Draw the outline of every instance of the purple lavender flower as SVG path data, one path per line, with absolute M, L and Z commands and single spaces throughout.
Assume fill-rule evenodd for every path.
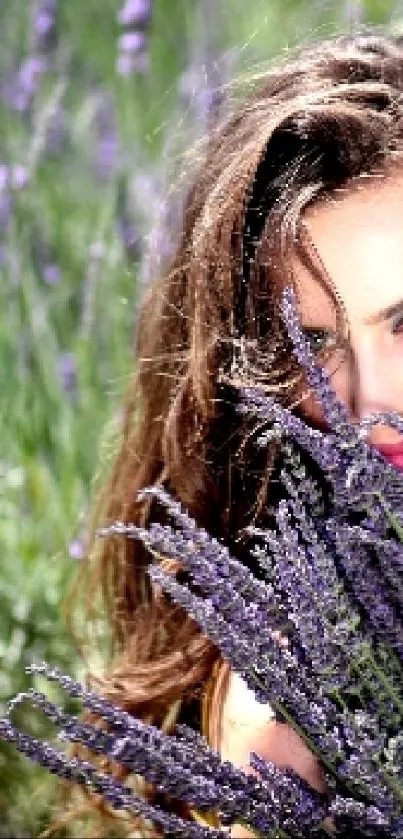
M 347 435 L 350 430 L 350 425 L 348 411 L 344 403 L 338 399 L 332 388 L 329 376 L 324 369 L 315 364 L 314 356 L 308 341 L 301 331 L 297 303 L 295 294 L 289 286 L 283 290 L 280 306 L 280 311 L 286 326 L 288 334 L 293 343 L 294 354 L 305 371 L 309 385 L 313 388 L 316 396 L 320 399 L 326 420 L 331 427 L 337 427 Z
M 49 117 L 46 129 L 46 141 L 45 145 L 46 149 L 46 154 L 49 156 L 57 156 L 63 149 L 67 148 L 69 137 L 69 130 L 67 116 L 63 107 L 57 107 Z
M 31 39 L 30 52 L 23 60 L 14 76 L 5 81 L 3 88 L 3 94 L 6 102 L 12 109 L 23 114 L 29 113 L 38 90 L 42 76 L 50 68 L 51 55 L 56 43 L 56 24 L 57 0 L 37 0 L 32 7 Z
M 269 702 L 292 720 L 298 719 L 302 728 L 320 748 L 320 756 L 325 763 L 330 759 L 345 766 L 348 754 L 345 715 L 324 699 L 323 693 L 326 683 L 330 696 L 336 689 L 339 694 L 349 683 L 345 673 L 350 661 L 358 657 L 362 640 L 353 620 L 350 627 L 345 618 L 345 611 L 334 624 L 323 619 L 323 610 L 322 587 L 315 578 L 307 577 L 307 587 L 296 584 L 295 567 L 299 570 L 298 581 L 303 573 L 303 553 L 296 548 L 294 532 L 279 521 L 285 548 L 280 557 L 291 556 L 287 566 L 277 560 L 276 567 L 280 582 L 281 598 L 277 597 L 271 586 L 266 583 L 260 588 L 248 571 L 203 531 L 199 531 L 187 514 L 159 488 L 146 490 L 163 502 L 184 534 L 154 523 L 147 531 L 120 523 L 101 531 L 100 535 L 113 533 L 141 539 L 160 555 L 178 558 L 182 566 L 190 572 L 189 584 L 181 584 L 154 565 L 149 570 L 152 580 L 159 585 L 198 622 L 214 643 L 218 644 L 224 656 L 243 677 L 260 701 Z M 277 641 L 272 633 L 285 621 L 278 604 L 285 603 L 288 590 L 288 618 L 294 622 L 308 660 L 303 662 Z M 349 725 L 349 742 L 354 742 L 356 750 L 363 749 L 363 734 L 358 725 Z M 372 793 L 381 798 L 383 788 L 381 779 L 378 793 L 372 780 Z M 358 777 L 348 778 L 363 791 L 364 787 Z M 332 583 L 338 595 L 339 582 L 335 576 Z M 328 618 L 337 617 L 337 609 L 333 606 Z M 294 568 L 294 574 L 286 575 L 286 567 Z M 329 586 L 325 591 L 327 598 L 333 589 Z M 322 699 L 318 706 L 314 699 L 320 695 Z M 193 582 L 197 588 L 197 595 L 192 593 Z M 322 566 L 319 553 L 318 576 Z M 351 620 L 354 614 L 351 610 L 347 615 Z M 249 583 L 243 582 L 249 574 Z
M 11 166 L 1 163 L 0 166 L 0 235 L 4 235 L 7 229 L 12 216 L 15 201 L 14 194 L 25 187 L 28 183 L 29 177 L 26 167 L 20 164 L 15 164 Z
M 11 187 L 17 190 L 23 189 L 29 182 L 29 174 L 26 167 L 21 164 L 16 164 L 11 167 L 10 172 L 10 181 Z
M 97 145 L 96 162 L 98 171 L 103 177 L 107 177 L 115 171 L 118 157 L 119 146 L 116 135 L 112 132 L 108 133 L 105 132 L 100 138 Z
M 3 164 L 0 164 L 0 190 L 4 191 L 3 190 L 8 187 L 9 183 L 9 170 L 7 166 Z
M 138 229 L 132 220 L 126 216 L 119 216 L 116 223 L 117 232 L 124 246 L 124 249 L 130 261 L 139 259 L 141 248 L 141 238 Z
M 44 264 L 42 276 L 45 283 L 50 286 L 57 285 L 60 281 L 61 277 L 61 273 L 60 268 L 56 263 L 49 262 Z M 67 367 L 67 362 L 64 360 L 62 364 L 64 371 Z
M 215 85 L 210 77 L 213 73 L 211 68 L 208 74 L 204 61 L 199 56 L 187 69 L 181 76 L 179 80 L 179 93 L 180 101 L 185 112 L 188 113 L 191 108 L 195 119 L 200 127 L 206 127 L 210 125 L 214 122 L 214 115 L 218 112 L 222 97 L 218 80 Z
M 200 735 L 185 726 L 179 726 L 175 734 L 167 736 L 159 729 L 144 723 L 112 705 L 105 699 L 93 693 L 59 671 L 44 664 L 29 667 L 30 672 L 40 673 L 57 682 L 74 697 L 81 698 L 85 706 L 108 723 L 108 729 L 83 722 L 68 714 L 35 690 L 17 696 L 10 704 L 10 712 L 22 702 L 28 701 L 41 710 L 59 727 L 61 738 L 84 745 L 93 752 L 107 756 L 151 781 L 156 787 L 174 798 L 180 798 L 201 810 L 218 809 L 223 826 L 240 820 L 261 833 L 296 839 L 314 839 L 323 835 L 321 825 L 326 814 L 332 813 L 342 827 L 354 827 L 354 836 L 400 839 L 401 817 L 396 814 L 387 792 L 377 805 L 355 799 L 337 792 L 329 802 L 329 796 L 318 794 L 293 772 L 284 772 L 252 752 L 250 759 L 260 778 L 245 774 L 227 762 L 221 763 L 219 755 L 211 749 Z M 0 736 L 16 744 L 18 749 L 62 777 L 91 785 L 116 807 L 120 807 L 146 815 L 166 831 L 176 828 L 175 835 L 197 835 L 200 839 L 224 834 L 203 832 L 192 834 L 193 826 L 189 823 L 189 834 L 184 833 L 187 823 L 161 811 L 136 798 L 128 787 L 124 787 L 106 775 L 99 775 L 91 763 L 67 759 L 54 749 L 30 736 L 18 732 L 8 720 L 0 720 Z M 360 723 L 372 737 L 372 721 L 364 718 Z M 358 765 L 354 760 L 354 772 Z
M 108 724 L 109 730 L 85 723 L 66 713 L 40 693 L 34 690 L 19 695 L 10 704 L 10 713 L 19 703 L 28 701 L 47 715 L 60 728 L 60 738 L 85 745 L 93 752 L 105 755 L 121 763 L 127 768 L 144 776 L 157 787 L 172 797 L 184 800 L 201 810 L 219 810 L 223 822 L 228 825 L 241 819 L 265 834 L 281 827 L 287 836 L 312 837 L 316 834 L 316 828 L 323 820 L 328 804 L 326 796 L 317 793 L 293 772 L 283 772 L 271 764 L 260 759 L 263 781 L 236 769 L 229 762 L 221 763 L 219 755 L 212 750 L 201 736 L 182 725 L 175 735 L 167 736 L 161 730 L 137 720 L 59 672 L 40 663 L 30 669 L 58 682 L 72 695 L 82 699 L 85 706 L 101 716 Z M 33 749 L 37 748 L 37 741 L 27 738 L 32 743 Z
M 25 114 L 31 108 L 33 100 L 39 87 L 41 77 L 48 70 L 48 61 L 46 57 L 39 54 L 27 56 L 22 63 L 15 77 L 5 84 L 4 94 L 7 102 L 12 109 Z
M 33 7 L 32 22 L 33 39 L 36 51 L 42 54 L 47 53 L 54 49 L 56 41 L 56 16 L 58 0 L 37 0 Z
M 70 558 L 76 561 L 82 560 L 85 552 L 84 547 L 82 540 L 78 539 L 74 539 L 74 540 L 70 542 L 68 547 L 68 551 Z
M 352 531 L 339 522 L 335 529 L 326 522 L 326 530 L 328 537 L 333 543 L 336 555 L 350 586 L 352 587 L 356 600 L 364 611 L 370 629 L 376 637 L 382 639 L 394 649 L 403 660 L 403 625 L 397 609 L 393 604 L 389 595 L 387 583 L 379 572 L 376 564 L 372 561 L 365 544 L 361 544 L 359 540 L 352 538 Z
M 337 836 L 341 836 L 345 839 L 352 837 L 370 837 L 382 839 L 399 839 L 402 835 L 403 820 L 399 818 L 387 819 L 380 810 L 374 806 L 367 807 L 364 803 L 337 795 L 329 810 L 334 818 L 337 830 Z
M 333 547 L 343 565 L 344 572 L 352 585 L 358 580 L 357 571 L 361 571 L 360 581 L 355 590 L 362 607 L 366 603 L 367 617 L 377 635 L 386 631 L 388 640 L 401 656 L 402 652 L 402 625 L 392 601 L 396 601 L 396 583 L 391 591 L 389 584 L 380 579 L 377 569 L 367 558 L 368 552 L 366 547 L 352 542 L 352 533 L 343 523 L 343 509 L 350 511 L 356 509 L 376 511 L 377 517 L 371 521 L 381 539 L 389 523 L 384 508 L 396 506 L 401 510 L 403 484 L 401 475 L 364 442 L 362 435 L 374 421 L 379 421 L 380 417 L 367 418 L 366 422 L 358 427 L 350 423 L 343 406 L 331 390 L 328 375 L 315 365 L 309 346 L 299 330 L 294 299 L 288 290 L 284 295 L 283 311 L 289 333 L 293 341 L 298 359 L 307 371 L 308 378 L 322 402 L 329 423 L 333 424 L 335 430 L 330 435 L 311 429 L 307 425 L 271 400 L 249 391 L 245 393 L 246 398 L 254 407 L 260 417 L 272 418 L 310 452 L 329 478 L 334 490 L 334 513 L 324 529 L 318 523 L 317 527 L 327 541 L 336 538 Z M 392 574 L 396 582 L 396 558 L 402 550 L 401 546 L 387 553 L 393 557 Z M 391 415 L 387 418 L 398 427 L 402 427 L 402 418 L 398 415 Z M 364 578 L 369 589 L 361 586 Z M 264 443 L 266 435 L 262 434 L 260 443 Z M 372 533 L 372 545 L 376 535 Z M 386 572 L 386 581 L 391 576 Z M 340 542 L 344 533 L 344 544 Z M 367 571 L 363 578 L 364 567 Z
M 118 46 L 117 71 L 119 75 L 130 75 L 134 73 L 144 74 L 149 71 L 150 63 L 148 48 L 148 38 L 144 32 L 127 32 L 119 37 Z
M 118 15 L 118 23 L 124 26 L 144 28 L 149 25 L 151 17 L 151 0 L 127 0 Z
M 96 135 L 95 153 L 95 157 L 97 173 L 104 178 L 108 178 L 113 175 L 117 168 L 119 160 L 119 142 L 117 130 L 115 109 L 112 101 L 109 96 L 103 94 L 100 99 L 99 105 L 96 113 L 94 126 Z
M 90 788 L 102 795 L 115 809 L 124 809 L 144 819 L 152 822 L 168 834 L 191 839 L 225 839 L 225 835 L 222 831 L 206 829 L 194 823 L 169 814 L 158 807 L 152 806 L 140 797 L 135 795 L 129 787 L 118 782 L 109 775 L 103 774 L 97 771 L 92 763 L 75 758 L 68 759 L 60 752 L 42 741 L 18 731 L 8 720 L 0 718 L 0 737 L 15 745 L 21 753 L 26 755 L 34 762 L 48 769 L 52 773 L 68 780 Z
M 119 185 L 118 189 L 116 207 L 116 227 L 118 235 L 122 242 L 126 254 L 130 262 L 139 260 L 141 253 L 141 236 L 133 217 L 133 213 L 131 207 L 130 208 L 126 181 L 122 181 Z
M 62 385 L 66 393 L 70 397 L 75 397 L 77 390 L 77 374 L 76 363 L 73 353 L 65 351 L 60 354 L 59 359 L 59 368 Z
M 118 54 L 116 68 L 119 75 L 126 76 L 134 73 L 143 74 L 147 72 L 150 66 L 149 51 L 149 36 L 148 32 L 151 20 L 151 0 L 127 0 L 118 15 L 118 23 L 126 29 L 118 38 Z
M 14 199 L 10 187 L 10 177 L 9 168 L 4 165 L 0 165 L 0 235 L 4 235 L 7 230 L 9 224 L 12 216 L 14 204 Z

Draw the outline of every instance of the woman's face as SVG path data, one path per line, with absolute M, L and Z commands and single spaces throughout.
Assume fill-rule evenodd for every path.
M 365 180 L 332 198 L 323 199 L 305 211 L 305 226 L 317 252 L 344 306 L 349 325 L 348 338 L 344 351 L 338 350 L 324 363 L 330 374 L 333 388 L 349 408 L 352 420 L 357 421 L 374 412 L 396 411 L 403 412 L 403 169 L 391 174 Z M 336 317 L 331 295 L 296 256 L 294 266 L 299 289 L 301 320 L 313 345 L 320 349 L 335 335 Z M 315 425 L 324 427 L 323 413 L 317 399 L 312 395 L 301 403 L 300 410 Z M 403 436 L 387 426 L 375 426 L 368 440 L 375 445 L 399 441 Z

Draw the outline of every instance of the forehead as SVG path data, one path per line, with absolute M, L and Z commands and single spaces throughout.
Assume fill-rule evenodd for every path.
M 305 211 L 303 222 L 312 243 L 322 265 L 337 294 L 341 298 L 351 325 L 360 323 L 378 310 L 391 304 L 403 295 L 403 167 L 390 174 L 364 179 L 350 187 L 332 196 L 321 199 Z M 334 307 L 331 296 L 319 279 L 319 275 L 304 265 L 296 253 L 293 259 L 293 267 L 298 287 L 303 321 L 334 323 Z

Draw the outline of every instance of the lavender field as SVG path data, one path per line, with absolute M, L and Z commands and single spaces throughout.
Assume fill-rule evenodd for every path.
M 90 500 L 110 465 L 119 428 L 119 408 L 133 363 L 131 346 L 137 306 L 143 289 L 170 256 L 180 216 L 180 173 L 187 170 L 186 150 L 195 145 L 227 105 L 219 89 L 241 73 L 265 62 L 285 47 L 368 22 L 403 30 L 403 3 L 390 0 L 247 0 L 94 0 L 1 0 L 0 5 L 0 498 L 0 715 L 9 696 L 28 687 L 23 666 L 33 659 L 46 659 L 79 676 L 80 663 L 67 628 L 62 604 L 84 550 Z M 56 784 L 45 772 L 33 767 L 10 748 L 0 745 L 0 836 L 35 837 L 48 823 Z

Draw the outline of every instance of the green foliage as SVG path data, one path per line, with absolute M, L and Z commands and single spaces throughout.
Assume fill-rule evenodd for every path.
M 124 77 L 116 73 L 117 42 L 121 31 L 117 22 L 119 0 L 59 0 L 56 43 L 50 53 L 50 68 L 41 76 L 31 109 L 16 113 L 5 96 L 0 96 L 0 163 L 15 172 L 10 187 L 0 192 L 0 542 L 2 561 L 0 584 L 0 714 L 9 696 L 28 687 L 23 665 L 42 657 L 73 673 L 80 667 L 62 616 L 61 603 L 74 573 L 79 540 L 84 540 L 93 477 L 105 475 L 112 452 L 106 442 L 132 368 L 131 341 L 139 290 L 144 278 L 144 246 L 184 146 L 205 128 L 197 94 L 205 82 L 204 68 L 211 73 L 214 84 L 277 53 L 281 48 L 346 29 L 359 10 L 363 21 L 380 24 L 393 18 L 399 27 L 397 3 L 369 0 L 360 4 L 298 0 L 197 0 L 155 0 L 151 19 L 148 72 Z M 11 748 L 0 746 L 0 836 L 35 836 L 48 823 L 55 786 L 53 779 L 17 756 Z M 0 6 L 0 76 L 2 89 L 32 50 L 31 5 L 27 0 L 3 0 Z M 3 224 L 3 199 L 6 192 L 12 205 L 8 222 Z M 18 182 L 18 166 L 26 167 L 26 184 Z M 156 248 L 164 247 L 163 229 Z

